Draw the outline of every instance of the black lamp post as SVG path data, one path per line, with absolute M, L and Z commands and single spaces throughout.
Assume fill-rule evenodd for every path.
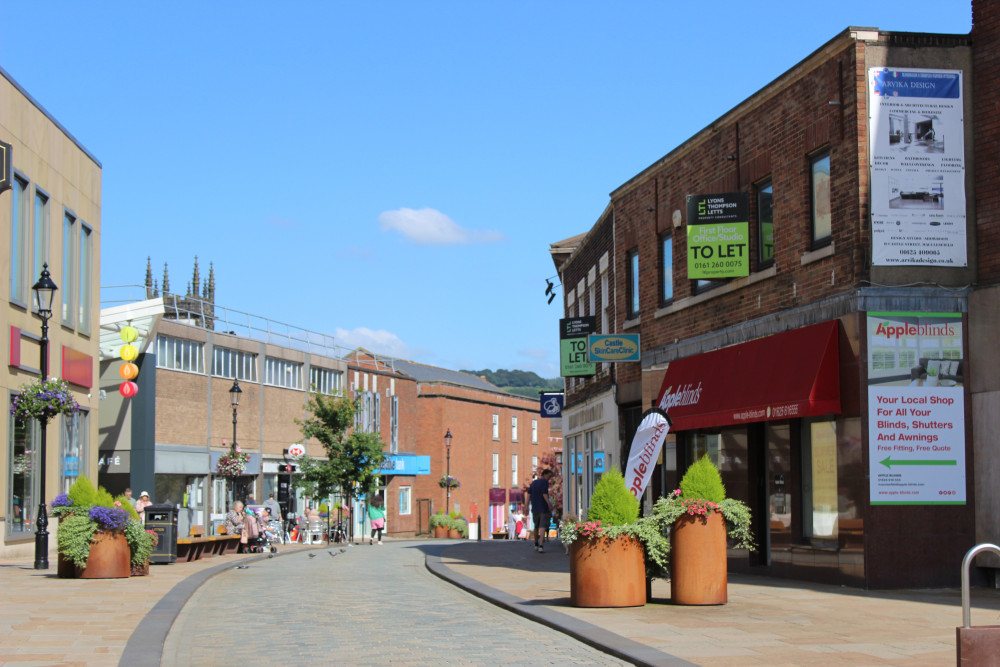
M 234 382 L 229 391 L 233 413 L 233 435 L 231 445 L 231 452 L 235 453 L 237 445 L 237 441 L 236 437 L 237 431 L 237 411 L 242 391 L 238 384 L 238 379 L 234 378 Z M 235 501 L 239 491 L 239 485 L 234 477 L 233 492 Z
M 450 507 L 450 496 L 452 485 L 450 475 L 450 449 L 452 442 L 452 437 L 449 427 L 444 437 L 446 448 L 446 498 L 446 514 L 449 513 Z
M 45 484 L 46 478 L 47 416 L 43 415 L 39 420 L 40 426 L 40 446 L 39 507 L 36 522 L 35 556 L 34 569 L 48 569 L 48 534 L 47 529 L 48 521 L 45 501 L 46 493 Z M 47 377 L 48 373 L 48 321 L 52 314 L 52 304 L 55 292 L 58 288 L 51 278 L 45 262 L 39 280 L 33 286 L 38 314 L 42 321 L 40 347 L 40 374 L 43 382 Z

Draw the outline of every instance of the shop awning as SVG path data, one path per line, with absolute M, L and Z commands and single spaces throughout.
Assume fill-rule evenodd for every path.
M 815 416 L 840 413 L 839 346 L 839 322 L 835 320 L 670 362 L 656 402 L 671 418 L 674 431 Z

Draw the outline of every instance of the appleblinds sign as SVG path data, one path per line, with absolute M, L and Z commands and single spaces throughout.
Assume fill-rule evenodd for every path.
M 560 373 L 562 377 L 577 376 L 587 376 L 594 375 L 596 371 L 596 364 L 588 361 L 588 336 L 596 331 L 596 316 L 569 318 L 560 319 Z
M 653 407 L 645 413 L 633 439 L 626 468 L 626 476 L 625 483 L 630 492 L 637 498 L 641 496 L 649 482 L 671 424 L 666 412 L 659 408 Z
M 871 115 L 869 127 L 871 186 L 872 264 L 884 266 L 917 265 L 965 267 L 967 263 L 963 80 L 963 71 L 880 67 L 868 69 L 868 83 Z
M 688 226 L 687 231 L 688 263 L 688 279 L 716 279 L 749 276 L 749 202 L 747 193 L 724 193 L 704 195 L 687 195 Z
M 964 383 L 966 360 L 962 359 L 963 329 L 961 313 L 925 313 L 869 312 L 867 316 L 868 342 L 868 398 L 870 497 L 872 505 L 964 505 L 966 501 L 964 402 Z

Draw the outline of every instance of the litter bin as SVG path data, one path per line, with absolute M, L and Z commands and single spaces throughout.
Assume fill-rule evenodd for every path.
M 171 505 L 150 505 L 145 508 L 145 528 L 157 533 L 159 539 L 158 544 L 154 547 L 149 559 L 150 563 L 172 563 L 177 561 L 177 530 L 178 518 L 177 509 Z

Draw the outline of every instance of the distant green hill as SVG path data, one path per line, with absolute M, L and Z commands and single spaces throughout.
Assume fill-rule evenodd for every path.
M 495 371 L 487 369 L 483 370 L 463 370 L 462 372 L 484 378 L 489 382 L 510 393 L 536 399 L 540 391 L 561 391 L 563 387 L 563 378 L 544 379 L 533 372 L 527 371 L 499 369 Z

